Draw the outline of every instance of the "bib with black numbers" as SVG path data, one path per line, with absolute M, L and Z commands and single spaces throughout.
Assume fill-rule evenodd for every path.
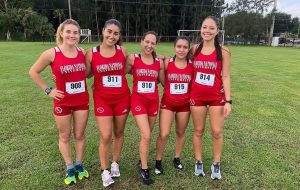
M 170 83 L 170 94 L 186 94 L 188 90 L 188 83 Z
M 66 82 L 66 92 L 70 94 L 76 94 L 80 93 L 85 92 L 85 84 L 83 79 L 82 81 L 74 82 Z
M 210 74 L 199 72 L 198 71 L 196 77 L 195 82 L 198 82 L 196 83 L 204 85 L 209 86 L 213 86 L 214 84 L 215 76 L 214 74 Z
M 138 90 L 137 88 L 138 93 L 154 93 L 155 91 L 155 82 L 142 81 L 138 81 Z
M 106 87 L 122 87 L 122 79 L 121 75 L 111 75 L 109 76 L 103 76 L 103 86 Z

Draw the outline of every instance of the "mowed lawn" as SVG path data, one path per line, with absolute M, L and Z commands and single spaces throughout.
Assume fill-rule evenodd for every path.
M 288 48 L 252 47 L 230 46 L 232 57 L 232 88 L 233 110 L 224 127 L 224 146 L 221 166 L 223 178 L 219 181 L 211 181 L 210 176 L 210 168 L 212 157 L 212 150 L 210 130 L 207 126 L 204 141 L 204 168 L 207 175 L 203 177 L 195 177 L 194 172 L 194 160 L 192 144 L 193 127 L 191 121 L 186 134 L 186 145 L 181 157 L 185 167 L 183 172 L 176 171 L 172 165 L 175 143 L 175 131 L 173 130 L 166 148 L 163 161 L 165 172 L 162 176 L 154 176 L 155 144 L 158 133 L 158 126 L 155 127 L 152 138 L 149 163 L 155 183 L 148 188 L 141 183 L 138 177 L 136 164 L 139 158 L 139 131 L 130 113 L 126 126 L 124 147 L 120 161 L 121 175 L 109 189 L 275 189 L 300 189 L 300 183 L 300 49 Z M 93 112 L 93 103 L 91 95 L 90 114 L 86 133 L 87 143 L 84 164 L 89 171 L 91 176 L 88 180 L 80 181 L 76 185 L 68 187 L 64 185 L 65 166 L 58 149 L 58 134 L 52 114 L 52 101 L 33 82 L 28 75 L 28 69 L 45 49 L 55 46 L 54 44 L 11 42 L 0 42 L 0 97 L 1 101 L 0 108 L 0 189 L 102 189 L 102 184 L 98 156 L 98 149 L 99 135 Z M 173 55 L 172 43 L 158 44 L 158 54 Z M 129 43 L 124 45 L 131 53 L 139 51 L 139 43 Z M 48 83 L 53 86 L 49 67 L 42 75 Z M 97 44 L 85 44 L 80 46 L 87 49 Z M 131 86 L 131 76 L 127 78 Z M 89 87 L 93 79 L 88 79 Z

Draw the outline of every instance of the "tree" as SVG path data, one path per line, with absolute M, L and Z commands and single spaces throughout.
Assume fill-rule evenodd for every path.
M 63 9 L 55 9 L 53 12 L 54 18 L 58 18 L 59 22 L 59 24 L 61 24 L 62 18 L 65 16 L 64 11 Z
M 231 12 L 250 12 L 263 14 L 264 12 L 268 10 L 268 9 L 271 5 L 273 2 L 273 0 L 236 0 L 229 6 L 228 10 Z
M 281 12 L 275 12 L 275 17 L 274 32 L 272 33 L 280 33 L 289 32 L 292 27 L 292 21 L 291 16 L 292 15 Z M 271 23 L 272 14 L 268 14 L 266 17 L 267 22 L 268 20 L 268 25 L 272 24 Z
M 228 36 L 235 37 L 239 36 L 247 40 L 253 40 L 258 39 L 265 34 L 264 28 L 265 22 L 263 15 L 262 15 L 258 13 L 249 13 L 244 11 L 242 12 L 238 12 L 234 14 L 229 15 L 226 17 L 225 28 L 227 37 Z

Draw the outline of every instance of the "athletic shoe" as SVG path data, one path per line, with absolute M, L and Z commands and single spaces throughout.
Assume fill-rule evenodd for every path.
M 70 169 L 68 169 L 66 175 L 65 180 L 64 178 L 64 183 L 67 185 L 69 185 L 73 183 L 74 184 L 76 184 L 76 180 L 74 168 Z
M 221 179 L 220 164 L 221 163 L 215 163 L 217 164 L 212 164 L 211 167 L 211 173 L 212 171 L 211 175 L 211 179 L 215 180 L 219 180 Z
M 108 170 L 104 170 L 101 175 L 103 183 L 103 186 L 106 187 L 114 183 L 114 181 L 111 176 Z
M 84 178 L 88 178 L 89 176 L 89 175 L 88 171 L 84 169 L 82 165 L 76 165 L 75 167 L 78 179 L 81 180 Z
M 119 177 L 120 176 L 120 172 L 118 163 L 117 162 L 113 162 L 111 165 L 111 176 L 114 177 Z
M 181 162 L 179 156 L 177 159 L 175 156 L 173 161 L 175 169 L 179 170 L 183 170 L 183 166 Z
M 155 167 L 155 173 L 156 175 L 160 175 L 164 173 L 163 172 L 162 161 L 160 160 L 156 160 Z
M 205 174 L 203 170 L 203 163 L 198 161 L 195 163 L 195 172 L 194 172 L 196 176 L 205 176 Z
M 138 164 L 138 172 L 140 177 L 145 185 L 150 185 L 154 183 L 150 176 L 150 174 L 149 169 L 142 169 L 141 166 L 141 161 L 139 161 Z

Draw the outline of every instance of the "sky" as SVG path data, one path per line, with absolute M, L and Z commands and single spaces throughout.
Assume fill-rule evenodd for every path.
M 300 18 L 300 0 L 277 0 L 277 10 L 280 12 L 282 12 L 293 15 L 291 16 L 293 17 L 291 18 L 296 17 Z M 235 0 L 225 0 L 225 3 L 229 3 L 229 4 Z

